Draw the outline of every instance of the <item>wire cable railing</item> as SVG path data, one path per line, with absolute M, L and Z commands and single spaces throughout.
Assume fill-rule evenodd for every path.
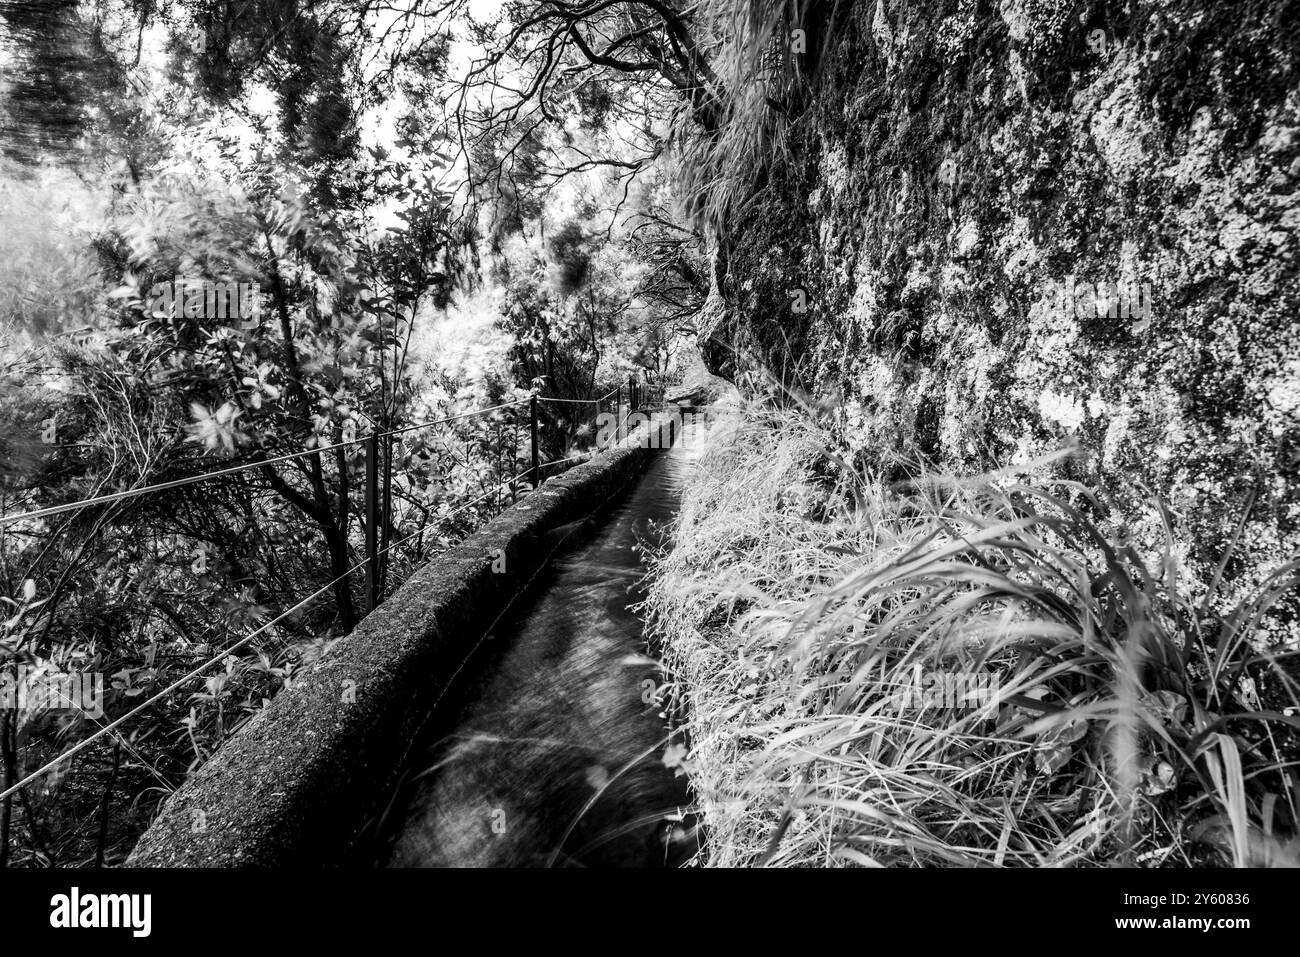
M 189 683 L 284 620 L 289 619 L 364 568 L 366 572 L 365 593 L 369 611 L 381 601 L 383 585 L 381 565 L 393 551 L 428 532 L 430 525 L 441 525 L 506 489 L 514 490 L 525 476 L 534 490 L 540 485 L 543 473 L 554 466 L 581 459 L 595 449 L 540 462 L 539 403 L 593 406 L 595 420 L 611 398 L 615 400 L 615 435 L 625 434 L 641 392 L 635 380 L 629 381 L 625 405 L 621 386 L 593 400 L 531 395 L 526 398 L 369 434 L 355 438 L 154 484 L 11 515 L 0 514 L 0 527 L 159 493 L 358 445 L 365 445 L 365 556 L 293 605 L 174 680 L 136 706 L 0 792 L 0 802 L 111 734 L 132 754 L 136 751 L 116 730 Z M 427 518 L 416 531 L 380 546 L 379 527 L 392 528 L 391 459 L 393 438 L 404 434 L 518 407 L 528 403 L 530 467 L 484 489 L 477 497 L 461 503 L 449 512 Z M 380 454 L 386 455 L 385 481 L 380 480 Z
M 279 623 L 305 608 L 340 582 L 373 560 L 368 556 L 343 573 L 305 597 L 296 604 L 220 651 L 123 715 L 109 723 L 0 793 L 0 801 L 17 792 L 33 780 L 47 773 L 109 734 L 116 736 L 116 729 L 199 676 Z M 460 506 L 451 512 L 438 517 L 438 521 L 447 521 L 486 498 L 485 494 Z M 384 551 L 390 551 L 423 533 L 424 528 L 387 546 Z M 123 741 L 124 746 L 130 749 L 130 742 Z
M 128 499 L 170 490 L 210 480 L 330 451 L 364 442 L 365 438 L 344 441 L 325 446 L 254 461 L 240 465 L 128 490 L 96 496 L 60 505 L 12 515 L 0 515 L 0 526 L 24 520 L 32 520 L 86 508 L 96 505 L 114 503 Z

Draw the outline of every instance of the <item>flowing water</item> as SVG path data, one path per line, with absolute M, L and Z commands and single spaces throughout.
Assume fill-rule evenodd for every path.
M 695 850 L 684 778 L 671 766 L 667 722 L 652 693 L 663 678 L 647 652 L 641 619 L 629 606 L 641 600 L 645 545 L 660 541 L 668 532 L 698 444 L 690 426 L 673 448 L 658 454 L 629 496 L 596 523 L 596 532 L 556 557 L 513 611 L 493 629 L 499 654 L 454 730 L 420 752 L 393 805 L 397 820 L 386 825 L 386 863 L 390 866 L 671 866 L 683 863 Z

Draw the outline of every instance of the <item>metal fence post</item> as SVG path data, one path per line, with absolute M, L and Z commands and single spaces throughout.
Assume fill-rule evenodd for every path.
M 379 587 L 378 550 L 378 541 L 380 502 L 379 475 L 378 476 L 379 439 L 377 434 L 373 433 L 366 439 L 366 510 L 365 545 L 367 559 L 365 581 L 365 606 L 367 611 L 373 610 L 378 602 Z
M 539 461 L 537 397 L 535 393 L 530 398 L 531 441 L 532 483 L 534 490 L 540 485 L 540 468 Z
M 375 593 L 377 605 L 385 590 L 390 563 L 389 547 L 393 536 L 392 519 L 393 515 L 392 496 L 393 464 L 393 451 L 394 437 L 389 435 L 382 438 L 383 457 L 382 461 L 383 465 L 381 510 L 382 520 L 380 526 L 379 551 L 377 555 L 379 574 Z

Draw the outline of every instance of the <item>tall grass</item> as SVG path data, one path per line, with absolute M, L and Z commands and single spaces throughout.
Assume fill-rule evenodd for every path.
M 708 67 L 704 78 L 707 118 L 695 104 L 683 107 L 673 127 L 678 187 L 691 218 L 716 230 L 759 203 L 765 171 L 774 163 L 791 161 L 789 138 L 820 65 L 816 57 L 819 40 L 832 35 L 836 19 L 847 17 L 843 3 L 820 0 L 713 0 L 692 7 L 693 27 L 699 34 L 699 47 Z
M 707 828 L 705 858 L 709 864 L 1038 866 L 1117 863 L 1140 866 L 1297 864 L 1299 704 L 1292 649 L 1259 647 L 1259 624 L 1297 584 L 1297 562 L 1279 568 L 1255 597 L 1227 611 L 1218 607 L 1226 554 L 1201 601 L 1190 602 L 1170 520 L 1158 563 L 1145 559 L 1107 522 L 1108 504 L 1077 484 L 1023 485 L 1007 474 L 964 479 L 932 474 L 900 486 L 845 463 L 830 435 L 800 415 L 750 412 L 717 425 L 683 506 L 675 547 L 658 557 L 646 613 L 662 644 L 691 743 L 688 768 Z M 958 688 L 997 688 L 993 695 L 918 694 L 917 684 L 953 675 L 984 676 Z

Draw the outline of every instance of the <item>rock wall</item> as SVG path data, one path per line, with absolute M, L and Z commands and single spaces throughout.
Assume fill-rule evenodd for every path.
M 1179 551 L 1202 588 L 1250 504 L 1239 553 L 1229 564 L 1230 595 L 1242 595 L 1299 550 L 1300 358 L 1297 269 L 1300 169 L 1300 4 L 1278 0 L 1077 3 L 1060 0 L 862 0 L 839 7 L 809 106 L 790 126 L 787 159 L 773 161 L 752 213 L 729 223 L 718 249 L 724 272 L 715 282 L 712 368 L 734 372 L 735 354 L 787 372 L 820 397 L 838 397 L 846 434 L 867 456 L 892 448 L 962 472 L 1030 462 L 1069 443 L 1079 451 L 1066 461 L 1035 470 L 1103 485 L 1121 499 L 1120 515 L 1140 548 L 1156 549 L 1163 527 L 1156 501 L 1167 501 Z

